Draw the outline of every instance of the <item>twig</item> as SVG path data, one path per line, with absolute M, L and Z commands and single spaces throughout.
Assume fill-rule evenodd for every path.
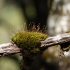
M 44 41 L 39 42 L 41 43 L 41 46 L 39 47 L 46 47 L 46 48 L 50 46 L 56 45 L 60 44 L 58 45 L 68 42 L 70 42 L 70 33 L 66 33 L 64 34 L 60 34 L 56 36 L 50 37 L 49 37 Z
M 56 36 L 50 37 L 48 37 L 45 41 L 41 41 L 40 44 L 40 46 L 39 47 L 43 49 L 44 47 L 45 49 L 51 46 L 60 44 L 68 42 L 70 42 L 70 33 L 66 33 L 64 34 L 60 34 Z M 17 53 L 21 52 L 20 51 L 20 47 L 19 49 L 17 45 L 12 43 L 12 42 L 8 43 L 2 44 L 0 46 L 0 55 L 7 55 Z
M 20 50 L 17 46 L 17 45 L 10 42 L 9 43 L 1 44 L 0 47 L 0 56 L 5 55 L 13 54 L 21 52 L 20 51 Z

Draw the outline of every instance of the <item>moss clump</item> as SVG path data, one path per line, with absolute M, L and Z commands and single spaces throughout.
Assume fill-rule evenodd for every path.
M 32 62 L 34 61 L 32 57 L 37 54 L 38 54 L 39 51 L 40 53 L 39 45 L 39 43 L 41 40 L 45 40 L 47 37 L 47 35 L 39 32 L 20 32 L 18 33 L 13 36 L 11 37 L 13 38 L 11 38 L 14 43 L 20 48 L 21 48 L 22 57 L 22 61 L 20 62 L 20 66 L 21 70 L 33 70 L 31 66 Z
M 46 39 L 47 37 L 47 35 L 42 33 L 42 30 L 40 30 L 40 26 L 39 25 L 37 26 L 34 24 L 29 24 L 28 28 L 27 26 L 27 31 L 25 32 L 19 32 L 12 36 L 11 40 L 20 48 L 21 48 L 20 52 L 22 53 L 22 59 L 20 63 L 20 66 L 21 70 L 33 70 L 32 64 L 34 60 L 34 57 L 32 56 L 36 56 L 38 53 L 40 55 L 39 51 L 40 52 L 41 52 L 39 47 L 40 45 L 40 41 L 42 41 Z M 43 29 L 44 33 L 46 30 L 44 31 Z
M 12 37 L 12 41 L 20 48 L 24 51 L 25 49 L 30 52 L 35 53 L 40 50 L 39 49 L 38 47 L 40 46 L 38 46 L 40 41 L 43 40 L 45 40 L 47 37 L 47 35 L 39 32 L 20 32 L 18 33 L 13 36 Z M 29 54 L 29 53 L 28 52 L 28 54 Z

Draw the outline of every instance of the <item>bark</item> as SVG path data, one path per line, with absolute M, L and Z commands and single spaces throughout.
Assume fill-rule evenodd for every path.
M 19 49 L 17 45 L 12 43 L 13 42 L 8 42 L 10 43 L 1 44 L 0 47 L 0 56 L 5 55 L 3 56 L 8 55 L 18 53 L 20 52 L 20 47 Z
M 57 45 L 59 45 L 70 42 L 70 33 L 66 33 L 64 34 L 60 34 L 56 36 L 50 37 L 49 37 L 44 41 L 39 42 L 41 43 L 41 46 L 39 47 L 46 47 L 46 48 L 50 46 Z

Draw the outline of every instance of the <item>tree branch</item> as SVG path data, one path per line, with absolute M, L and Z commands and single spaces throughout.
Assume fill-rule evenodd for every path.
M 8 42 L 10 43 L 1 44 L 0 47 L 0 56 L 5 55 L 13 54 L 21 52 L 20 51 L 20 50 L 17 45 L 12 43 L 13 42 Z
M 63 44 L 69 42 L 70 42 L 70 33 L 64 33 L 66 34 L 61 34 L 51 37 L 49 37 L 44 41 L 39 42 L 41 43 L 41 46 L 39 47 L 45 47 L 46 48 L 50 46 Z
M 70 42 L 70 33 L 66 33 L 64 34 L 60 34 L 56 36 L 50 37 L 49 37 L 45 40 L 40 42 L 40 46 L 39 47 L 43 49 L 44 47 L 46 49 L 47 48 L 54 45 L 58 45 L 68 42 Z M 17 45 L 12 43 L 13 42 L 8 42 L 10 43 L 1 44 L 0 47 L 0 55 L 7 55 L 17 53 L 21 52 L 20 51 L 20 47 L 19 49 Z

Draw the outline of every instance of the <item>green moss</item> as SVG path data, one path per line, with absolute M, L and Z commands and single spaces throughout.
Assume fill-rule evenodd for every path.
M 47 30 L 44 31 L 44 29 L 42 30 L 40 30 L 40 26 L 39 25 L 37 26 L 34 24 L 29 24 L 28 28 L 27 26 L 27 31 L 25 32 L 19 32 L 12 36 L 11 40 L 20 48 L 21 48 L 20 52 L 22 53 L 22 59 L 20 63 L 20 69 L 23 70 L 33 70 L 33 68 L 31 66 L 34 60 L 34 57 L 32 56 L 35 56 L 39 53 L 40 56 L 40 53 L 39 52 L 41 52 L 39 46 L 40 46 L 40 42 L 42 39 L 42 41 L 46 39 L 48 37 L 47 34 L 42 34 Z M 43 30 L 43 33 L 42 32 Z
M 42 39 L 42 41 L 46 39 L 47 37 L 47 35 L 39 32 L 20 32 L 18 33 L 13 36 L 11 37 L 13 38 L 11 38 L 14 43 L 17 44 L 17 45 L 20 49 L 21 47 L 24 52 L 25 48 L 27 50 L 30 52 L 37 53 L 35 52 L 39 51 L 39 47 L 38 49 L 39 45 L 39 43 Z

